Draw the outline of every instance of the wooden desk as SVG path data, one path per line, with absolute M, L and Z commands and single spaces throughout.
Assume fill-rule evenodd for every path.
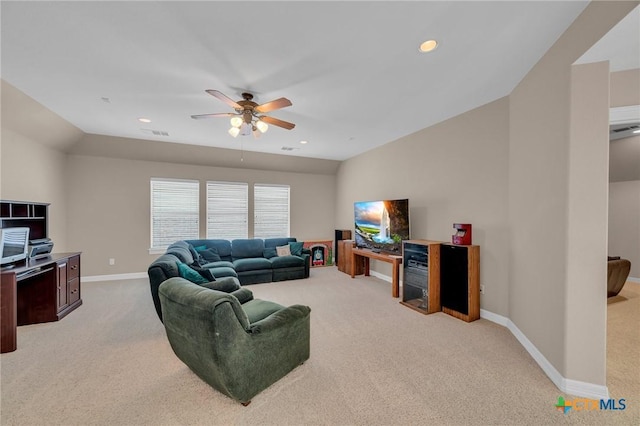
M 0 340 L 0 353 L 16 351 L 17 341 L 17 326 L 47 322 L 58 321 L 82 304 L 82 300 L 80 296 L 80 252 L 69 253 L 53 254 L 45 258 L 34 260 L 24 261 L 18 264 L 14 268 L 3 270 L 1 274 L 1 292 L 2 300 L 0 312 L 1 331 Z
M 351 268 L 351 277 L 355 278 L 355 267 L 358 256 L 363 257 L 365 265 L 364 276 L 370 276 L 370 259 L 378 260 L 392 264 L 392 297 L 399 298 L 399 267 L 402 263 L 402 256 L 392 255 L 381 253 L 377 253 L 367 249 L 354 248 L 352 249 Z

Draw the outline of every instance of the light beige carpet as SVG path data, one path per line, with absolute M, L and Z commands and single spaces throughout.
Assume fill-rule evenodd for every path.
M 374 278 L 351 278 L 332 267 L 313 269 L 311 279 L 249 286 L 256 297 L 287 304 L 300 303 L 311 306 L 311 359 L 255 398 L 247 408 L 207 386 L 174 356 L 154 310 L 146 279 L 82 284 L 83 305 L 60 322 L 18 327 L 18 351 L 1 355 L 1 425 L 308 425 L 464 425 L 639 424 L 637 361 L 624 361 L 621 372 L 616 362 L 609 362 L 609 387 L 612 397 L 628 399 L 625 412 L 557 412 L 554 405 L 561 394 L 507 329 L 482 319 L 468 324 L 444 314 L 422 315 L 399 304 L 390 294 L 390 283 Z M 610 322 L 623 322 L 617 337 L 638 354 L 638 293 L 627 294 L 628 285 L 620 295 L 626 299 L 609 304 Z M 609 341 L 609 351 L 617 343 Z

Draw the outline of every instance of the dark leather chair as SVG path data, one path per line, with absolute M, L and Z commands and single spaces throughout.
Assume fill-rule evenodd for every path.
M 631 263 L 626 259 L 621 259 L 618 257 L 608 257 L 608 270 L 607 293 L 607 297 L 612 297 L 617 295 L 621 291 L 629 276 Z

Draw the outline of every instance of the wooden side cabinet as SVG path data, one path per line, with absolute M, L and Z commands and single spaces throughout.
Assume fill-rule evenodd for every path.
M 480 253 L 479 246 L 473 245 L 466 246 L 443 243 L 441 247 L 440 260 L 440 286 L 442 311 L 450 315 L 468 322 L 474 321 L 480 318 L 480 294 L 479 275 Z
M 401 304 L 424 314 L 429 314 L 441 311 L 440 298 L 440 242 L 425 240 L 405 240 L 403 244 L 403 273 L 402 296 Z
M 355 243 L 353 240 L 340 240 L 339 243 L 339 252 L 338 267 L 339 271 L 349 274 L 351 274 L 352 253 Z M 355 275 L 360 275 L 364 274 L 364 258 L 357 258 L 355 267 Z
M 57 262 L 58 278 L 57 276 L 58 302 L 57 319 L 59 320 L 78 307 L 82 302 L 80 296 L 80 255 L 75 255 L 63 260 Z

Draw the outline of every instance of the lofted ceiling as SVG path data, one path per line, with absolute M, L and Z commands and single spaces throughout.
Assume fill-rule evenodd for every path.
M 589 3 L 584 1 L 548 2 L 269 2 L 181 2 L 159 1 L 121 2 L 1 2 L 1 78 L 86 133 L 341 161 L 509 94 L 517 84 Z M 245 91 L 253 93 L 258 104 L 285 96 L 294 104 L 269 115 L 297 124 L 292 131 L 272 126 L 261 138 L 229 136 L 229 118 L 193 120 L 190 115 L 231 111 L 229 106 L 204 92 L 215 88 L 237 101 Z M 418 53 L 420 42 L 435 38 L 440 44 L 432 53 Z M 137 120 L 143 117 L 152 121 L 145 124 Z

